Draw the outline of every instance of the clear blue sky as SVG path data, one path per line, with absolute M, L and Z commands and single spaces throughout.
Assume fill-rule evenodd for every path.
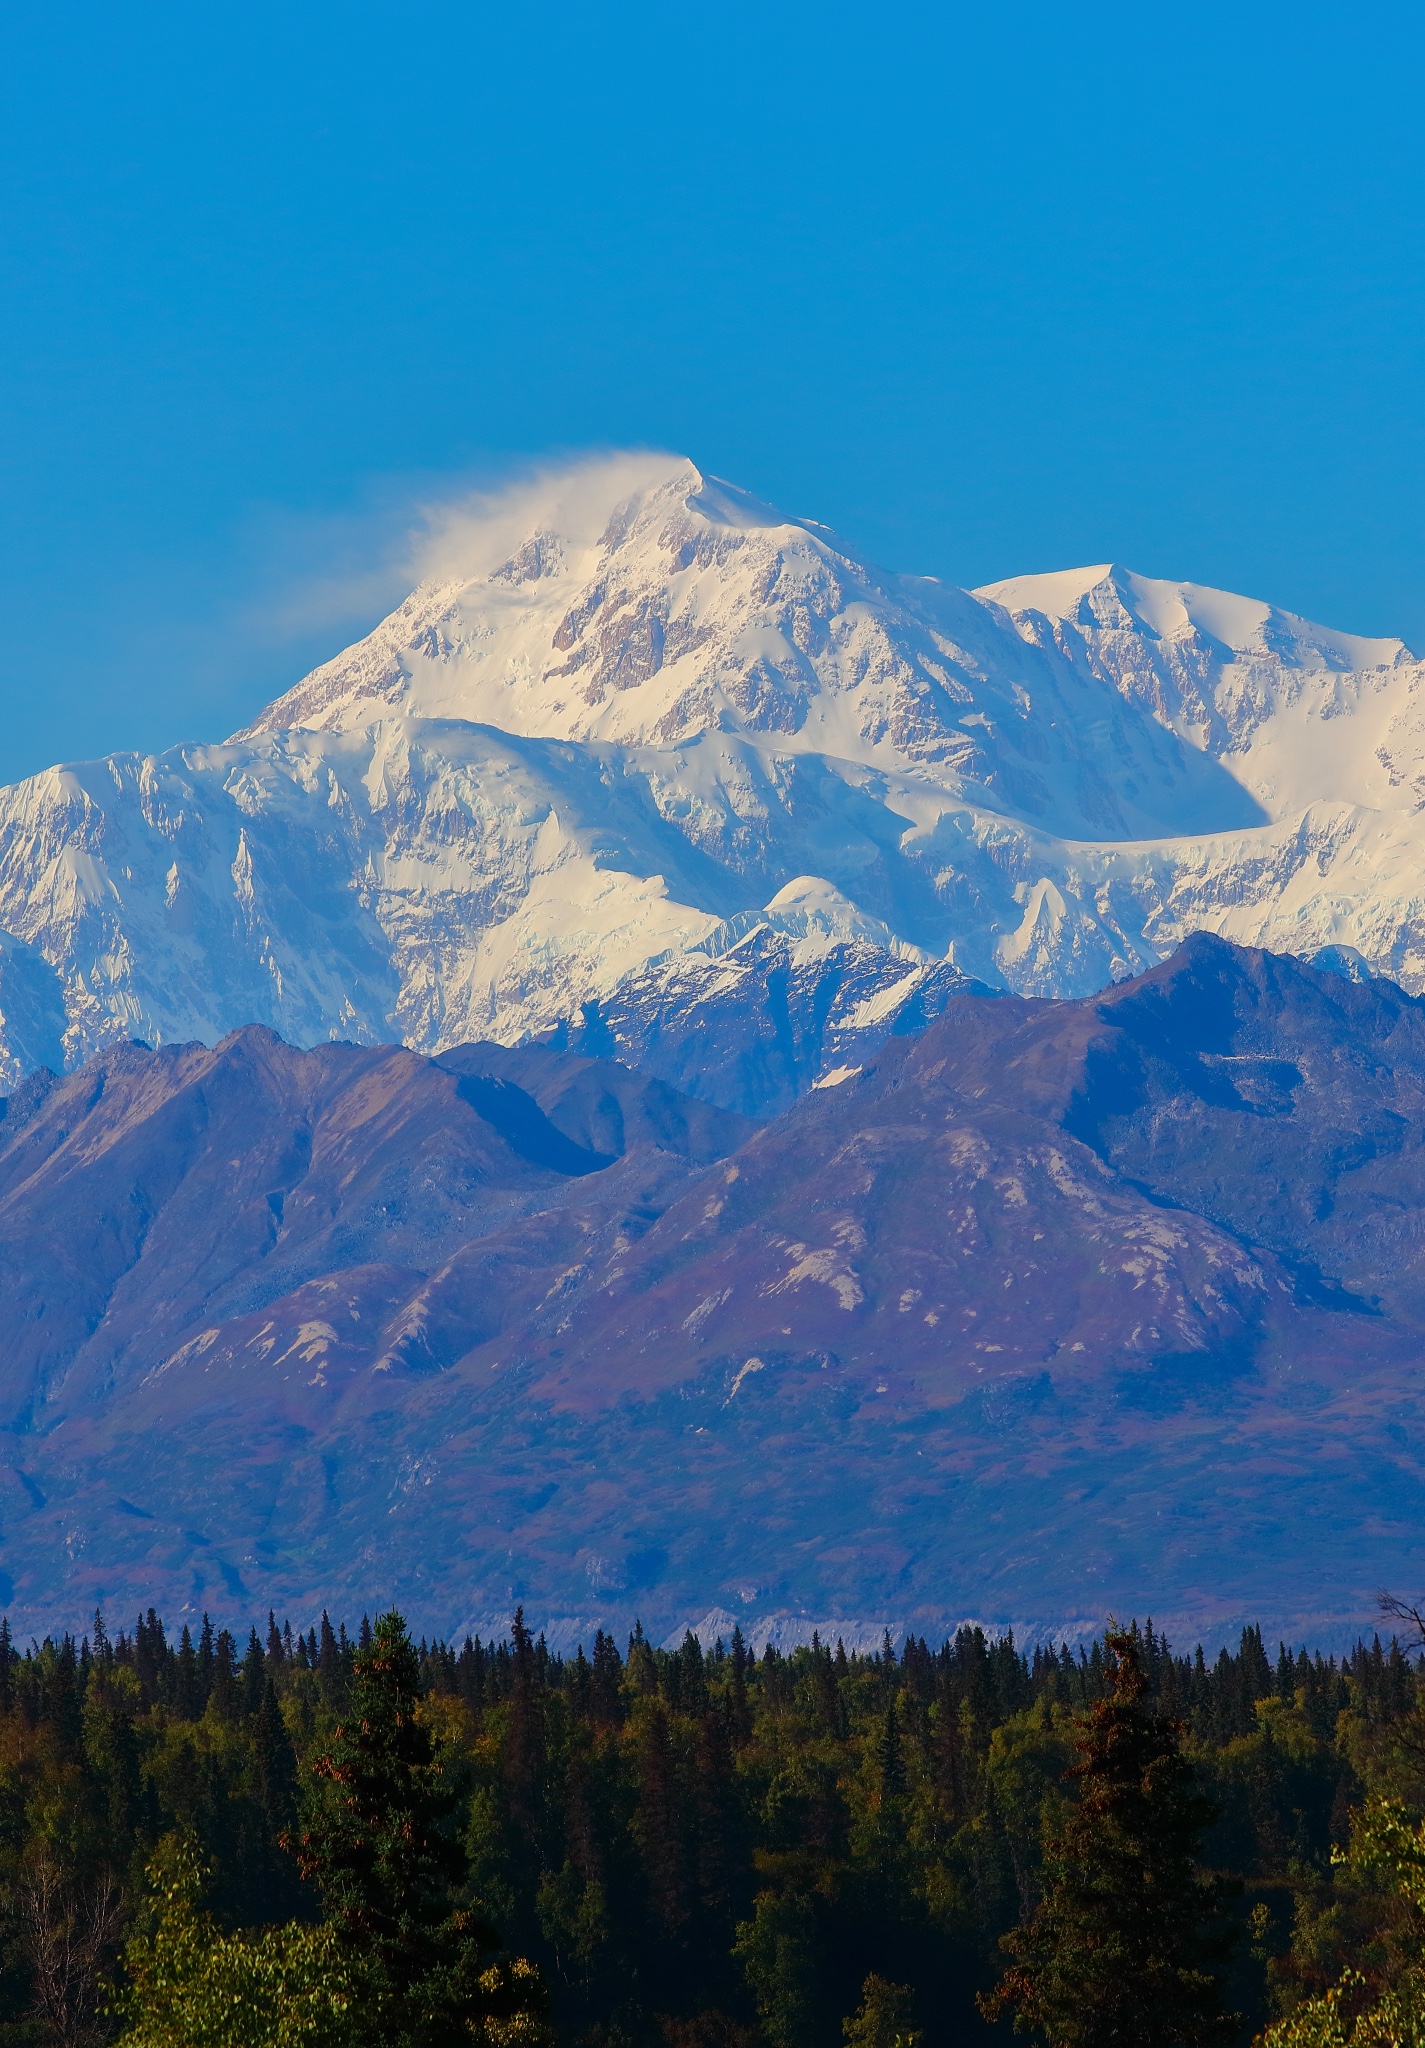
M 412 499 L 558 447 L 661 444 L 842 530 L 885 562 L 965 582 L 1099 559 L 1250 591 L 1343 627 L 1425 642 L 1425 173 L 1422 169 L 1425 15 L 1415 6 L 802 4 L 372 4 L 66 3 L 7 8 L 0 29 L 0 556 L 6 665 L 0 777 L 111 747 L 220 736 L 307 665 L 372 623 L 387 589 L 344 582 L 383 556 Z

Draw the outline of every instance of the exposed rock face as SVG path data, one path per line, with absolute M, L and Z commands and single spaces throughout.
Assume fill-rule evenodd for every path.
M 576 1632 L 639 1614 L 660 1634 L 711 1609 L 940 1624 L 969 1614 L 1047 1627 L 1147 1608 L 1195 1630 L 1254 1610 L 1310 1632 L 1365 1618 L 1376 1586 L 1419 1579 L 1421 1343 L 1425 1320 L 1425 1005 L 1384 981 L 1360 982 L 1203 937 L 1139 979 L 1075 1002 L 952 993 L 929 1026 L 835 1069 L 778 1118 L 756 1127 L 651 1078 L 549 1046 L 464 1045 L 432 1061 L 393 1046 L 294 1048 L 251 1028 L 217 1046 L 124 1047 L 19 1088 L 0 1122 L 0 1314 L 10 1335 L 3 1372 L 5 1569 L 17 1618 L 77 1620 L 95 1600 L 221 1609 L 401 1600 L 433 1628 L 493 1622 L 512 1599 Z
M 443 571 L 361 643 L 314 672 L 229 743 L 57 768 L 0 793 L 0 1068 L 12 1082 L 38 1063 L 73 1065 L 121 1039 L 212 1042 L 251 1021 L 305 1046 L 335 1037 L 432 1053 L 475 1038 L 515 1043 L 553 1030 L 748 1114 L 784 1106 L 823 1072 L 870 1057 L 889 1032 L 920 1027 L 967 980 L 1024 994 L 1081 995 L 1154 964 L 1197 928 L 1425 986 L 1421 666 L 1398 641 L 1356 639 L 1231 595 L 1106 567 L 1012 580 L 975 593 L 875 570 L 815 523 L 792 521 L 673 457 L 621 457 L 546 480 L 472 521 Z

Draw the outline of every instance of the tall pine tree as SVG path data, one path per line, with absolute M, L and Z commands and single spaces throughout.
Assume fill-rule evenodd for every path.
M 379 1618 L 368 1649 L 356 1651 L 348 1710 L 328 1749 L 315 1760 L 298 1858 L 302 1873 L 319 1886 L 339 1941 L 360 1967 L 366 1990 L 350 2040 L 382 2044 L 380 2048 L 444 2048 L 456 2041 L 543 2042 L 542 1999 L 537 1973 L 523 1960 L 495 1963 L 498 1935 L 459 1902 L 467 1857 L 448 1826 L 456 1802 L 417 1711 L 421 1692 L 418 1656 L 398 1613 Z
M 1180 1751 L 1181 1726 L 1150 1711 L 1136 1640 L 1114 1630 L 1106 1636 L 1110 1690 L 1093 1708 L 1078 1742 L 1079 1760 L 1066 1775 L 1078 1785 L 1079 1798 L 1062 1829 L 1046 1846 L 1043 1897 L 1033 1916 L 1001 1941 L 1012 1962 L 993 1993 L 979 2001 L 988 2019 L 1012 2011 L 1018 2031 L 1037 2032 L 1054 2048 L 1195 2048 L 1230 2038 L 1240 2022 L 1223 2009 L 1221 1981 L 1210 1966 L 1224 1955 L 1227 1943 L 1219 1930 L 1223 1887 L 1198 1873 L 1194 1856 L 1214 1809 L 1194 1791 L 1190 1766 Z

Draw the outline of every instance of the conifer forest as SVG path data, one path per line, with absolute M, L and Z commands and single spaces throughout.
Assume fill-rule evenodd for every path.
M 676 1652 L 600 1634 L 572 1657 L 553 1655 L 517 1615 L 506 1641 L 414 1642 L 397 1614 L 338 1628 L 169 1631 L 152 1609 L 131 1630 L 19 1646 L 0 1628 L 0 2043 L 82 2043 L 560 2043 L 569 2048 L 943 2048 L 1025 2032 L 1047 2043 L 1253 2041 L 1279 2048 L 1424 2039 L 1425 1663 L 1408 1630 L 1334 1658 L 1269 1647 L 1255 1627 L 1211 1662 L 1134 1623 L 1082 1648 L 1022 1647 L 967 1626 L 938 1648 L 914 1639 L 857 1656 L 835 1642 L 754 1656 L 737 1633 L 706 1651 L 690 1633 Z

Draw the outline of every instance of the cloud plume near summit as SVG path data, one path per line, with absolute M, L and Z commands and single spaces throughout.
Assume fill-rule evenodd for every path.
M 785 1100 L 969 979 L 1022 993 L 1083 994 L 1154 964 L 1195 928 L 1424 983 L 1421 665 L 1399 641 L 1353 639 L 1255 602 L 1106 566 L 965 590 L 876 568 L 824 528 L 783 515 L 678 455 L 602 454 L 431 503 L 407 548 L 407 595 L 370 634 L 312 671 L 230 740 L 55 769 L 0 791 L 0 1067 L 66 1066 L 121 1038 L 212 1041 L 252 1020 L 306 1045 L 334 1036 L 435 1050 L 476 1036 L 511 1043 L 598 1015 L 607 1043 L 743 1111 Z M 769 988 L 818 1021 L 805 1038 L 767 1013 Z M 694 1051 L 709 1005 L 718 1011 L 722 1066 Z

